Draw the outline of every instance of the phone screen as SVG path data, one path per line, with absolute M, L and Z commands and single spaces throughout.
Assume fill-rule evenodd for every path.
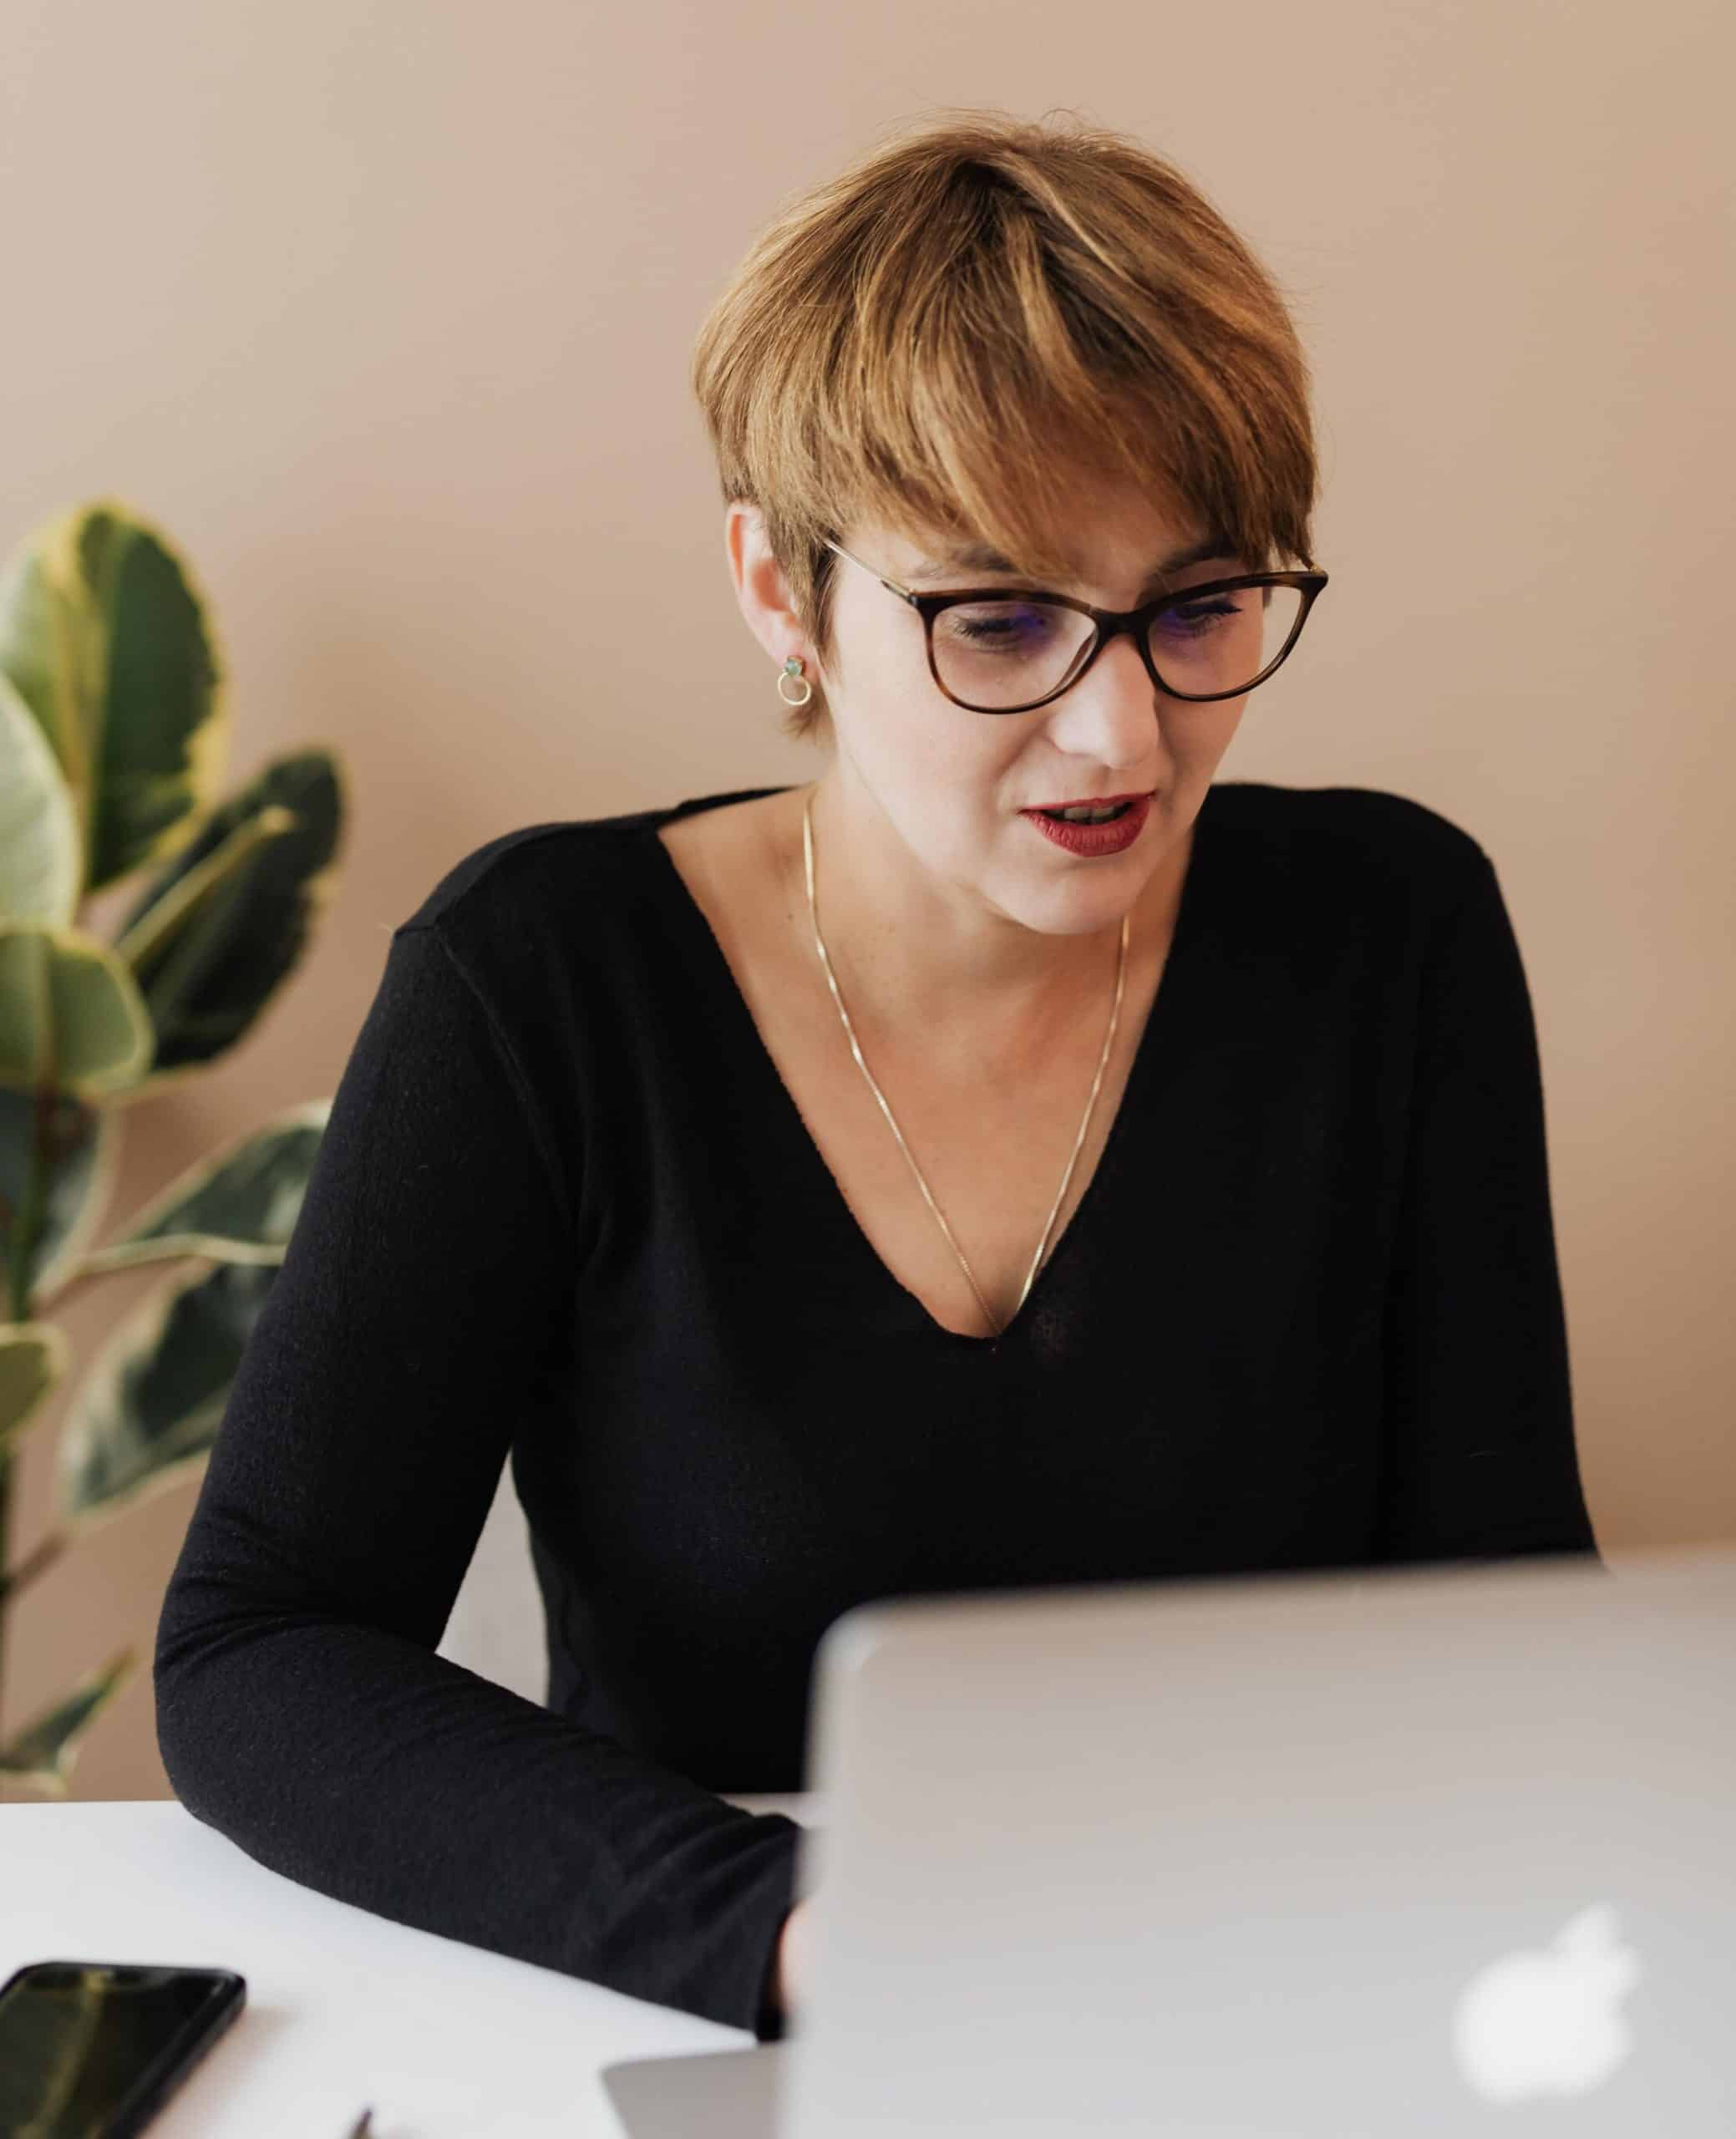
M 231 1970 L 46 1960 L 19 1969 L 0 1989 L 0 2133 L 6 2139 L 123 2139 L 138 2131 L 239 2011 L 245 1999 L 245 1980 Z

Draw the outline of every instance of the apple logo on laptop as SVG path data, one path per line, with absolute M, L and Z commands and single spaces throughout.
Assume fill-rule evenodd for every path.
M 1614 1908 L 1603 1903 L 1586 1908 L 1570 1919 L 1546 1950 L 1520 1950 L 1495 1961 L 1475 1976 L 1457 2002 L 1453 2021 L 1454 2045 L 1461 2073 L 1472 2088 L 1490 2102 L 1510 2103 L 1540 2096 L 1582 2096 L 1606 2081 L 1631 2053 L 1633 2036 L 1618 2004 L 1641 1978 L 1637 1954 L 1618 1943 Z

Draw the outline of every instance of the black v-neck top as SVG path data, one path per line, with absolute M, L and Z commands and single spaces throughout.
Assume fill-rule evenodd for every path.
M 657 826 L 771 788 L 505 833 L 455 864 L 393 933 L 282 1264 L 246 1349 L 161 1614 L 155 1667 L 159 1742 L 172 1786 L 191 1812 L 285 1875 L 380 1914 L 774 2038 L 769 1969 L 795 1887 L 799 1823 L 718 1796 L 804 1789 L 811 1666 L 820 1636 L 845 1608 L 894 1595 L 1594 1550 L 1576 1464 L 1533 1009 L 1494 867 L 1477 842 L 1433 810 L 1388 792 L 1226 782 L 1202 805 L 1167 964 L 1099 1167 L 1011 1325 L 997 1339 L 946 1331 L 881 1260 L 842 1198 Z M 509 1456 L 547 1613 L 549 1695 L 541 1708 L 434 1654 Z

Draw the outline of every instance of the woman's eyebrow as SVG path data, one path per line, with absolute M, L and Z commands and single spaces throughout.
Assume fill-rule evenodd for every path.
M 921 565 L 905 575 L 911 582 L 929 582 L 950 577 L 962 571 L 974 571 L 1003 576 L 1016 574 L 1017 567 L 1000 552 L 986 543 L 965 543 L 947 552 L 942 557 Z M 1176 551 L 1154 567 L 1145 582 L 1147 590 L 1161 583 L 1172 572 L 1220 557 L 1234 561 L 1235 551 L 1226 537 L 1216 535 Z

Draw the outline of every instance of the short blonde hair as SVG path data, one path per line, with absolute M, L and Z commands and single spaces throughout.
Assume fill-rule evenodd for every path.
M 1194 518 L 1254 569 L 1313 568 L 1309 532 L 1317 476 L 1307 361 L 1277 285 L 1212 206 L 1175 167 L 1134 140 L 1102 129 L 957 109 L 892 135 L 843 172 L 798 196 L 759 236 L 707 315 L 697 338 L 691 377 L 716 456 L 723 500 L 754 502 L 820 664 L 835 671 L 830 598 L 840 560 L 824 544 L 863 517 L 916 540 L 930 527 L 993 543 L 1024 575 L 1051 582 L 1070 568 L 1055 543 L 1070 478 L 1084 469 L 1130 480 Z M 811 699 L 782 722 L 793 740 L 818 735 L 828 716 L 819 679 Z

